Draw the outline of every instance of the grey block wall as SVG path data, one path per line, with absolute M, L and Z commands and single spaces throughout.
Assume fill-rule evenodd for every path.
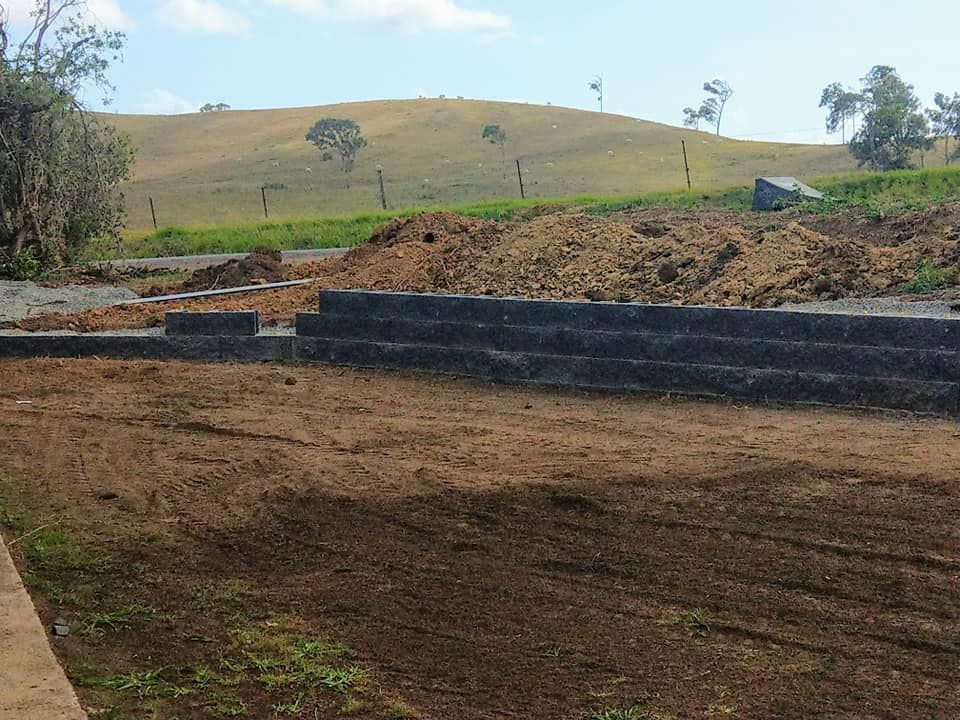
M 167 335 L 198 336 L 256 336 L 259 332 L 260 326 L 259 311 L 216 311 L 214 312 L 166 312 L 165 317 L 165 331 Z
M 297 315 L 297 335 L 190 334 L 150 335 L 0 335 L 0 358 L 99 356 L 126 359 L 161 359 L 318 362 L 365 367 L 401 368 L 497 381 L 620 391 L 656 392 L 737 398 L 752 401 L 795 402 L 899 409 L 960 415 L 960 321 L 925 318 L 807 314 L 780 311 L 551 301 L 353 291 L 321 291 L 320 312 Z
M 297 316 L 297 354 L 300 358 L 339 364 L 416 369 L 502 381 L 620 390 L 669 392 L 783 402 L 802 402 L 901 409 L 956 414 L 960 400 L 960 322 L 945 319 L 815 314 L 765 310 L 550 301 L 354 291 L 320 291 L 319 313 L 303 313 Z

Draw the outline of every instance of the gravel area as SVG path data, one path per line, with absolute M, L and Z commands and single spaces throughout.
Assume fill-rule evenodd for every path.
M 905 316 L 956 319 L 960 320 L 960 300 L 913 301 L 900 297 L 883 297 L 879 298 L 863 298 L 793 304 L 785 304 L 776 309 L 799 312 Z
M 73 313 L 113 304 L 138 297 L 133 291 L 122 287 L 69 285 L 58 287 L 44 287 L 32 282 L 0 281 L 0 323 L 17 321 L 28 316 L 52 313 Z

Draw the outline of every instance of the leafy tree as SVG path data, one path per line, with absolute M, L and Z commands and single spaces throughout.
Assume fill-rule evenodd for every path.
M 482 139 L 487 140 L 491 143 L 499 146 L 501 153 L 501 163 L 505 173 L 505 147 L 508 137 L 504 129 L 499 124 L 488 124 L 484 126 L 482 133 Z
M 201 113 L 220 112 L 229 111 L 232 107 L 228 104 L 220 102 L 215 104 L 209 103 L 202 106 L 199 110 Z
M 915 95 L 913 87 L 902 80 L 892 66 L 875 66 L 862 80 L 862 92 L 864 115 L 862 126 L 850 142 L 850 150 L 861 166 L 881 171 L 912 168 L 911 157 L 914 151 L 928 149 L 931 145 L 927 120 L 920 110 L 920 101 Z
M 691 107 L 686 107 L 683 111 L 684 118 L 683 123 L 684 127 L 692 129 L 699 130 L 700 121 L 703 119 L 699 110 L 695 110 Z
M 350 186 L 349 175 L 352 171 L 356 157 L 360 150 L 367 146 L 367 141 L 362 135 L 359 125 L 354 120 L 331 118 L 323 118 L 315 123 L 306 135 L 306 140 L 313 143 L 321 153 L 321 161 L 327 161 L 332 160 L 335 152 L 340 158 L 341 171 L 345 174 L 348 189 Z
M 597 93 L 600 108 L 600 112 L 603 113 L 603 103 L 604 99 L 603 88 L 603 79 L 602 75 L 597 75 L 588 85 L 589 89 Z
M 717 79 L 704 84 L 703 89 L 712 96 L 705 99 L 699 108 L 695 110 L 691 107 L 684 108 L 683 112 L 684 116 L 683 125 L 688 128 L 699 129 L 699 121 L 704 121 L 715 127 L 717 135 L 719 136 L 725 106 L 734 93 L 733 89 L 723 80 Z
M 944 154 L 945 164 L 950 164 L 951 154 L 949 148 L 949 143 L 951 136 L 957 138 L 960 142 L 960 94 L 955 93 L 952 98 L 938 92 L 935 96 L 934 101 L 936 108 L 926 110 L 926 115 L 930 122 L 933 136 L 944 140 Z M 957 155 L 958 151 L 953 154 Z
M 827 132 L 833 134 L 840 130 L 842 137 L 842 142 L 846 145 L 846 123 L 848 119 L 852 121 L 854 134 L 856 130 L 856 116 L 861 110 L 863 103 L 863 98 L 861 94 L 846 89 L 839 83 L 833 83 L 824 89 L 821 98 L 820 107 L 829 109 L 826 124 Z
M 76 253 L 92 237 L 118 236 L 124 214 L 119 184 L 129 176 L 133 154 L 127 139 L 89 112 L 82 99 L 81 89 L 99 88 L 107 96 L 113 89 L 105 76 L 111 62 L 117 60 L 125 39 L 121 33 L 110 32 L 84 22 L 85 0 L 39 0 L 31 16 L 32 24 L 18 44 L 11 41 L 8 16 L 0 6 L 0 253 L 12 263 L 24 252 L 48 265 Z
M 715 126 L 719 137 L 725 106 L 734 93 L 730 85 L 721 79 L 715 79 L 704 84 L 703 89 L 712 96 L 705 100 L 700 111 L 703 118 Z

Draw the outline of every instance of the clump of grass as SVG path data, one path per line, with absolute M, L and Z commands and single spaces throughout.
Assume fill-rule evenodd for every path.
M 90 613 L 80 618 L 78 630 L 81 634 L 94 639 L 102 638 L 107 632 L 128 629 L 137 623 L 153 619 L 156 613 L 154 609 L 141 603 L 131 604 L 107 613 Z
M 67 530 L 54 526 L 33 531 L 24 537 L 26 556 L 32 566 L 45 571 L 81 571 L 95 569 L 104 565 L 105 561 L 90 554 L 88 550 L 77 543 Z
M 930 261 L 924 258 L 919 264 L 915 276 L 904 288 L 906 292 L 914 294 L 926 293 L 944 288 L 957 282 L 957 273 L 949 268 L 939 268 Z
M 233 633 L 234 640 L 230 656 L 224 659 L 223 664 L 232 671 L 253 677 L 268 694 L 283 693 L 285 697 L 277 704 L 286 707 L 314 703 L 322 691 L 332 691 L 346 696 L 363 691 L 370 675 L 365 669 L 357 665 L 344 662 L 352 653 L 345 645 L 304 637 L 293 633 L 281 622 L 243 628 Z
M 138 672 L 121 673 L 102 679 L 73 676 L 74 682 L 81 685 L 106 688 L 118 691 L 135 692 L 140 699 L 151 698 L 177 698 L 189 693 L 190 689 L 179 685 L 168 679 L 168 672 L 166 668 L 161 668 Z
M 588 720 L 652 720 L 652 716 L 647 713 L 639 706 L 633 706 L 628 708 L 608 708 L 596 711 L 589 715 Z
M 391 720 L 418 720 L 421 716 L 420 712 L 406 703 L 398 700 L 391 701 L 386 709 L 386 716 Z
M 681 626 L 688 630 L 692 636 L 706 637 L 709 633 L 711 629 L 711 615 L 707 610 L 700 608 L 682 612 L 675 615 L 671 620 L 672 624 Z
M 0 473 L 0 525 L 16 532 L 22 532 L 26 530 L 27 526 L 26 520 L 24 516 L 21 512 L 13 512 L 11 509 L 11 502 L 9 498 L 13 488 L 13 481 L 7 476 Z

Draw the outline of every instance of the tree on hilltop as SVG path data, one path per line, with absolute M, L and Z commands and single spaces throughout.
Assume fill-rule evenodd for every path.
M 231 109 L 230 105 L 222 102 L 214 104 L 212 103 L 207 103 L 198 110 L 202 113 L 218 112 L 222 112 L 227 111 Z
M 703 88 L 710 96 L 703 101 L 699 108 L 695 110 L 691 107 L 684 108 L 683 112 L 684 118 L 683 122 L 684 126 L 693 129 L 699 129 L 699 124 L 701 120 L 715 127 L 717 136 L 719 136 L 725 107 L 734 92 L 731 86 L 721 79 L 715 79 L 709 82 L 704 83 Z
M 367 142 L 361 132 L 359 125 L 354 120 L 331 118 L 323 118 L 315 123 L 308 132 L 305 139 L 315 145 L 321 154 L 321 161 L 331 161 L 336 153 L 340 159 L 340 167 L 346 178 L 346 186 L 350 187 L 350 174 L 353 169 L 355 160 L 360 150 L 367 146 Z
M 501 153 L 501 162 L 502 168 L 505 174 L 505 147 L 508 137 L 504 129 L 498 124 L 488 124 L 484 126 L 482 133 L 482 139 L 489 141 L 492 144 L 499 146 Z
M 603 113 L 604 101 L 604 83 L 602 75 L 598 75 L 588 84 L 588 88 L 596 93 L 601 113 Z

